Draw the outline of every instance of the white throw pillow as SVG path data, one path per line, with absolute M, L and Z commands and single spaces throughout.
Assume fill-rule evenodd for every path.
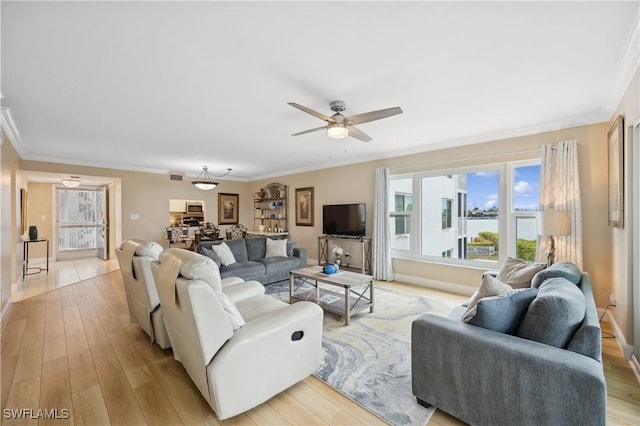
M 496 278 L 500 281 L 514 288 L 529 288 L 531 285 L 531 281 L 534 275 L 546 267 L 545 263 L 536 263 L 510 257 L 507 257 Z
M 266 242 L 266 251 L 265 258 L 272 257 L 287 257 L 286 249 L 287 247 L 287 239 L 277 240 L 273 240 L 267 237 Z
M 236 263 L 235 257 L 226 243 L 222 242 L 221 244 L 217 245 L 212 245 L 211 247 L 216 254 L 219 258 L 221 262 L 221 265 L 226 266 Z
M 226 294 L 220 292 L 219 297 L 220 301 L 224 309 L 227 314 L 232 326 L 233 330 L 236 330 L 244 325 L 245 325 L 245 321 L 234 303 L 230 300 Z
M 475 312 L 475 307 L 479 300 L 486 297 L 497 296 L 508 291 L 514 290 L 511 286 L 501 282 L 490 274 L 485 273 L 482 278 L 482 282 L 480 287 L 469 302 L 467 309 L 463 317 L 472 312 Z

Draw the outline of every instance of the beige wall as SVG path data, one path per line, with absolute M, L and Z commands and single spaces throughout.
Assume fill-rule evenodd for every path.
M 19 212 L 19 194 L 19 185 L 16 174 L 20 166 L 20 159 L 12 145 L 1 131 L 2 135 L 0 141 L 0 284 L 0 312 L 3 312 L 11 296 L 12 283 L 17 283 L 19 275 L 19 254 L 21 250 L 19 239 L 21 222 Z
M 52 184 L 31 182 L 27 184 L 27 200 L 28 200 L 26 229 L 28 230 L 29 226 L 36 226 L 38 230 L 38 238 L 45 238 L 50 241 L 49 248 L 49 256 L 53 256 L 53 242 L 54 236 L 52 230 Z M 43 243 L 31 243 L 29 249 L 29 259 L 42 258 L 46 257 L 46 245 Z
M 619 301 L 618 306 L 611 311 L 627 343 L 633 343 L 633 323 L 632 276 L 631 271 L 632 261 L 629 248 L 632 236 L 630 231 L 631 215 L 631 209 L 628 201 L 625 202 L 624 228 L 609 228 L 612 240 L 610 253 L 612 265 L 612 274 L 611 293 L 615 294 Z M 625 131 L 624 135 L 625 145 L 625 200 L 629 200 L 632 159 L 630 154 L 631 150 L 631 144 L 634 143 L 635 149 L 639 149 L 638 141 L 633 142 L 631 126 L 640 120 L 640 69 L 635 74 L 621 101 L 608 124 L 612 125 L 617 116 L 622 115 L 625 119 Z M 635 207 L 638 208 L 638 200 L 636 194 Z

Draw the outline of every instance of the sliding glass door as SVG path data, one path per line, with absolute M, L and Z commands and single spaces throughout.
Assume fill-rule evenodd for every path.
M 99 257 L 106 260 L 107 256 L 106 232 L 107 228 L 106 216 L 107 204 L 105 187 L 87 189 L 83 188 L 57 188 L 58 219 L 58 240 L 56 258 L 60 260 L 83 257 Z

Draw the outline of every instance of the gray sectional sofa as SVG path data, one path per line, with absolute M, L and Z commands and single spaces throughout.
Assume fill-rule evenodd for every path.
M 606 421 L 606 387 L 601 359 L 601 331 L 589 277 L 570 263 L 554 265 L 536 274 L 531 281 L 531 287 L 506 292 L 504 296 L 488 297 L 477 302 L 476 310 L 482 314 L 476 325 L 462 320 L 468 309 L 463 306 L 456 309 L 446 318 L 425 313 L 412 323 L 412 377 L 413 393 L 421 405 L 432 405 L 472 425 L 604 425 Z
M 287 241 L 287 257 L 265 257 L 266 251 L 266 237 L 251 238 L 217 241 L 203 241 L 198 244 L 197 251 L 212 258 L 218 264 L 222 278 L 231 277 L 237 277 L 247 280 L 256 280 L 263 284 L 268 284 L 289 279 L 289 271 L 307 267 L 307 252 L 305 248 L 295 246 L 295 241 Z M 235 263 L 228 265 L 222 265 L 221 260 L 214 254 L 212 255 L 211 246 L 224 243 L 229 247 L 235 259 Z

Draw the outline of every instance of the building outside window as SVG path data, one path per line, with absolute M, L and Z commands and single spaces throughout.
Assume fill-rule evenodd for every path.
M 446 199 L 442 198 L 442 230 L 447 229 L 452 227 L 452 216 L 451 212 L 453 203 L 453 199 Z

